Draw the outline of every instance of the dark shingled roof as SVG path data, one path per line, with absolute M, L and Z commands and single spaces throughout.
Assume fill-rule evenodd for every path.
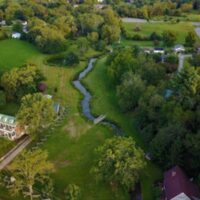
M 193 184 L 188 178 L 181 168 L 177 166 L 174 167 L 166 172 L 165 171 L 164 178 L 164 183 L 166 200 L 169 200 L 182 193 L 186 194 L 189 198 L 193 199 L 193 197 L 200 198 L 200 193 L 196 185 Z

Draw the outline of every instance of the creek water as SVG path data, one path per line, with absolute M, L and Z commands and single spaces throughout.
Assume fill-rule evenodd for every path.
M 97 118 L 92 114 L 91 109 L 90 103 L 91 103 L 92 96 L 90 93 L 81 82 L 82 79 L 85 78 L 88 73 L 93 69 L 95 61 L 98 59 L 94 58 L 91 58 L 88 63 L 87 67 L 81 72 L 80 73 L 77 78 L 73 81 L 73 85 L 74 85 L 76 89 L 78 89 L 83 96 L 83 98 L 81 102 L 81 107 L 83 115 L 88 119 L 88 120 L 93 121 Z M 110 127 L 113 129 L 116 135 L 123 135 L 123 132 L 116 124 L 105 119 L 100 122 L 100 123 Z

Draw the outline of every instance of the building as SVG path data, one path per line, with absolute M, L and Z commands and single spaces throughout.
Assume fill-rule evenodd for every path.
M 21 33 L 15 32 L 12 33 L 12 38 L 15 39 L 20 39 L 21 37 Z
M 164 178 L 164 186 L 165 200 L 200 200 L 200 193 L 196 185 L 193 184 L 186 175 L 180 167 L 176 166 L 174 167 L 166 172 L 165 171 Z
M 164 54 L 165 52 L 163 48 L 154 48 L 153 53 L 158 54 Z
M 10 140 L 14 140 L 19 138 L 23 135 L 25 134 L 25 130 L 23 129 L 17 124 L 16 119 L 15 117 L 10 116 L 2 114 L 0 114 L 0 136 L 3 137 L 4 137 Z
M 173 49 L 175 53 L 184 53 L 185 51 L 185 47 L 182 45 L 181 44 L 177 44 L 174 48 L 175 49 Z

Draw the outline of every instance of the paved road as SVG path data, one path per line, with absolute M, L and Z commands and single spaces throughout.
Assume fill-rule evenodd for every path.
M 199 38 L 200 38 L 200 28 L 195 28 L 195 31 Z
M 189 54 L 184 54 L 186 55 L 182 54 L 179 54 L 178 58 L 179 56 L 179 58 L 178 72 L 180 72 L 184 66 L 184 62 L 185 58 L 188 58 L 193 56 Z
M 126 18 L 121 18 L 122 22 L 129 23 L 160 23 L 164 21 L 156 21 L 152 20 L 148 21 L 146 19 L 134 18 L 128 18 L 124 17 Z
M 147 20 L 143 19 L 135 18 L 122 18 L 122 21 L 128 23 L 147 23 Z
M 2 157 L 0 164 L 0 170 L 4 169 L 21 151 L 33 140 L 27 136 L 26 138 L 15 147 L 8 152 L 4 157 Z

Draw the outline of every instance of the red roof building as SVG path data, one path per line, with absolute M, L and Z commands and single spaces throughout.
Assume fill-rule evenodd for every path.
M 164 184 L 165 196 L 165 200 L 200 200 L 200 193 L 196 185 L 195 185 L 191 182 L 187 176 L 180 167 L 176 166 L 174 167 L 166 172 L 165 171 L 164 178 Z

